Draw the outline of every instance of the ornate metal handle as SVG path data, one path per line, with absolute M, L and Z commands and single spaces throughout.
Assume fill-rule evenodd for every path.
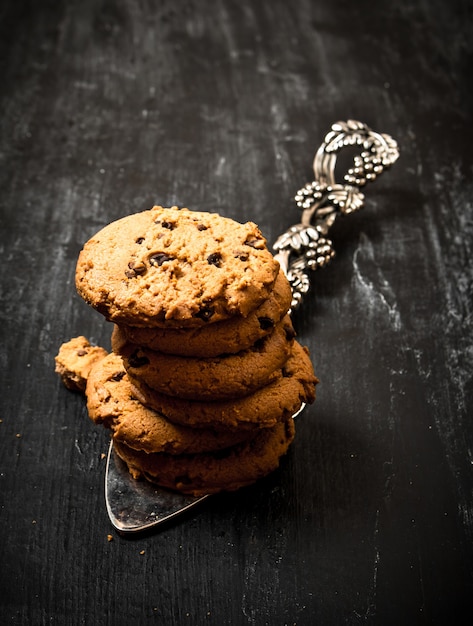
M 273 247 L 276 252 L 276 256 L 287 276 L 293 291 L 292 309 L 296 309 L 310 286 L 308 271 L 324 267 L 335 255 L 332 242 L 327 235 L 337 216 L 351 213 L 361 208 L 364 204 L 364 195 L 360 190 L 368 181 L 373 181 L 386 169 L 396 162 L 400 154 L 396 141 L 387 134 L 380 134 L 370 129 L 367 125 L 355 120 L 334 123 L 315 156 L 313 164 L 315 180 L 307 184 L 296 193 L 295 200 L 297 205 L 302 211 L 301 222 L 291 227 L 277 239 Z M 344 185 L 335 182 L 335 169 L 338 153 L 346 146 L 360 146 L 361 152 L 354 157 L 353 166 L 343 175 Z

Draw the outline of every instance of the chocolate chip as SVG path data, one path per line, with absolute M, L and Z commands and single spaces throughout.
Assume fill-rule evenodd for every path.
M 140 275 L 145 273 L 146 271 L 146 266 L 143 262 L 139 261 L 138 262 L 130 261 L 128 264 L 128 268 L 133 271 L 136 275 Z
M 149 261 L 151 265 L 156 266 L 161 266 L 164 262 L 173 260 L 173 257 L 170 256 L 164 253 L 155 253 L 149 257 Z
M 136 262 L 131 260 L 128 264 L 128 268 L 125 272 L 125 275 L 129 278 L 133 278 L 146 272 L 146 265 L 140 261 Z
M 139 355 L 139 349 L 136 349 L 128 358 L 128 362 L 130 367 L 135 368 L 139 368 L 145 365 L 149 364 L 149 359 L 144 355 Z
M 265 337 L 258 339 L 253 345 L 252 349 L 256 352 L 263 352 L 266 344 L 266 341 L 267 337 Z
M 244 242 L 244 245 L 246 245 L 255 249 L 263 249 L 264 247 L 264 243 L 263 239 L 254 237 L 256 238 L 248 239 Z
M 215 311 L 213 307 L 205 306 L 207 307 L 202 307 L 195 315 L 195 317 L 202 319 L 203 321 L 207 321 L 214 315 Z
M 161 222 L 162 227 L 167 229 L 172 230 L 176 227 L 175 223 L 167 221 L 162 221 L 164 222 Z
M 288 325 L 284 327 L 285 334 L 287 341 L 291 341 L 296 337 L 296 333 L 293 327 L 289 325 Z
M 197 229 L 200 231 L 204 231 L 208 229 L 209 228 L 205 225 L 200 223 L 198 224 L 197 225 Z
M 212 457 L 218 460 L 222 460 L 229 457 L 232 453 L 232 449 L 230 448 L 226 448 L 219 450 L 215 451 L 212 453 Z
M 87 353 L 87 351 L 83 349 L 81 349 L 77 351 L 77 356 L 85 356 Z
M 217 267 L 221 267 L 222 261 L 222 257 L 221 253 L 217 252 L 210 254 L 207 258 L 207 262 L 211 265 L 213 265 Z
M 145 238 L 143 237 L 138 237 L 135 241 L 135 243 L 140 245 L 144 242 Z
M 124 371 L 120 371 L 115 373 L 109 379 L 115 382 L 117 382 L 121 381 L 125 375 L 125 373 Z
M 160 225 L 164 228 L 171 230 L 173 230 L 175 227 L 176 229 L 176 224 L 173 222 L 166 220 L 160 221 L 162 220 L 159 219 L 155 220 L 155 224 Z
M 109 314 L 107 305 L 99 302 L 95 305 L 95 309 L 105 317 L 109 316 L 107 315 Z
M 271 318 L 263 316 L 258 318 L 258 321 L 261 329 L 265 331 L 269 330 L 274 327 L 274 322 Z
M 249 257 L 249 254 L 246 252 L 241 252 L 237 251 L 233 254 L 235 254 L 235 258 L 237 258 L 242 261 L 247 261 Z

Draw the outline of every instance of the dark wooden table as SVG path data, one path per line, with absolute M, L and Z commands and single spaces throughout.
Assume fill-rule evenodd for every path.
M 217 625 L 472 624 L 473 571 L 473 299 L 473 257 L 472 6 L 467 0 L 329 1 L 215 2 L 120 0 L 4 1 L 1 5 L 1 326 L 0 521 L 1 525 L 0 624 L 71 625 L 213 624 Z M 81 245 L 104 224 L 157 203 L 218 212 L 241 221 L 256 220 L 270 242 L 299 218 L 292 195 L 312 177 L 312 156 L 333 122 L 351 117 L 397 139 L 402 154 L 396 165 L 366 190 L 366 208 L 337 222 L 331 235 L 338 255 L 328 268 L 314 273 L 312 290 L 294 320 L 301 340 L 310 347 L 320 383 L 317 402 L 298 419 L 296 441 L 277 472 L 249 489 L 213 498 L 178 522 L 144 536 L 125 539 L 112 530 L 104 505 L 103 485 L 108 435 L 87 418 L 83 396 L 66 391 L 53 370 L 59 344 L 80 333 L 107 347 L 111 327 L 74 293 L 74 267 Z

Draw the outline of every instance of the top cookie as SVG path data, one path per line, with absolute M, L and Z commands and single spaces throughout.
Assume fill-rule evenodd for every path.
M 155 207 L 150 210 L 128 216 L 106 226 L 87 242 L 79 256 L 76 273 L 76 286 L 80 295 L 109 320 L 134 326 L 149 327 L 157 326 L 192 327 L 231 318 L 236 315 L 246 316 L 268 298 L 279 271 L 279 264 L 267 248 L 266 241 L 257 226 L 251 222 L 242 224 L 214 213 L 194 212 L 187 209 Z
M 245 317 L 239 316 L 234 316 L 230 319 L 193 328 L 162 328 L 156 327 L 150 328 L 142 327 L 138 328 L 122 324 L 115 326 L 112 337 L 122 336 L 129 342 L 163 353 L 191 357 L 201 357 L 206 358 L 219 356 L 223 354 L 233 354 L 248 348 L 261 338 L 273 332 L 274 328 L 282 319 L 290 308 L 292 297 L 291 285 L 281 269 L 269 297 L 258 307 Z

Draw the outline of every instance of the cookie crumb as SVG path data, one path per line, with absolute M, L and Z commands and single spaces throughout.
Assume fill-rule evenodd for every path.
M 110 542 L 113 540 L 113 535 L 109 534 L 107 536 L 107 541 Z
M 104 460 L 105 459 L 107 455 L 105 453 L 101 453 L 100 458 L 102 460 Z
M 17 433 L 15 436 L 18 438 L 21 438 L 22 437 L 21 433 Z
M 140 555 L 144 555 L 145 554 L 145 550 L 141 550 L 140 553 Z

